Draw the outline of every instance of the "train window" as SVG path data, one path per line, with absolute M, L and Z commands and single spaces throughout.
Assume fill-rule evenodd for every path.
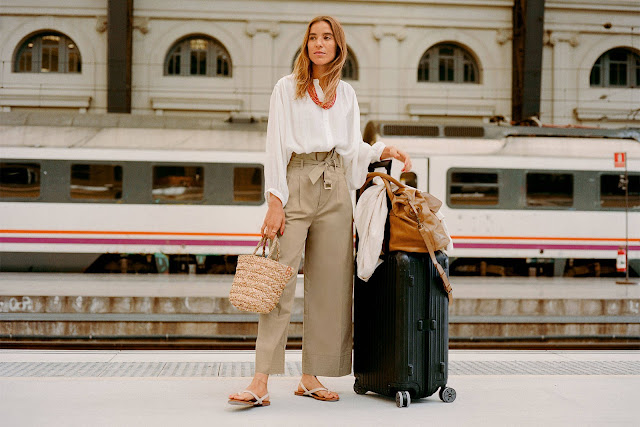
M 483 206 L 497 205 L 499 200 L 498 174 L 489 172 L 452 172 L 449 186 L 450 200 L 450 205 Z
M 119 200 L 122 196 L 122 167 L 117 165 L 93 164 L 72 164 L 71 169 L 70 195 L 72 199 L 88 199 L 111 200 Z
M 536 173 L 526 173 L 526 200 L 527 206 L 534 207 L 567 207 L 573 205 L 573 175 L 566 173 Z
M 262 170 L 257 167 L 234 167 L 234 183 L 233 202 L 261 202 L 263 197 Z
M 203 200 L 204 190 L 204 171 L 202 166 L 154 166 L 153 171 L 153 180 L 152 195 L 155 202 L 163 201 L 186 202 Z
M 625 192 L 623 178 L 625 174 L 603 174 L 600 178 L 600 203 L 603 208 L 624 208 L 626 203 L 625 198 Z M 628 196 L 629 204 L 629 208 L 640 207 L 640 175 L 629 175 L 629 191 Z
M 0 198 L 35 198 L 40 196 L 40 165 L 33 163 L 3 163 L 0 163 Z
M 416 188 L 417 188 L 417 175 L 413 172 L 405 172 L 400 175 L 400 181 L 404 184 L 411 187 Z

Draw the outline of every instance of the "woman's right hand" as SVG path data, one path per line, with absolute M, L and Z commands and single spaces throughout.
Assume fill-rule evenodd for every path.
M 272 240 L 279 231 L 281 236 L 284 232 L 285 226 L 285 215 L 281 200 L 272 194 L 269 194 L 268 210 L 261 228 L 261 234 Z

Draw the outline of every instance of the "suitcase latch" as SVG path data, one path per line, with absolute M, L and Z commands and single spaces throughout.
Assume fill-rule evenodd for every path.
M 436 320 L 431 320 L 431 330 L 435 330 L 436 328 Z
M 444 374 L 446 370 L 446 364 L 443 362 L 441 362 L 440 365 L 440 372 Z
M 414 276 L 410 275 L 408 276 L 409 286 L 414 286 Z
M 411 365 L 408 365 L 408 376 L 413 376 L 413 365 L 409 364 Z
M 418 320 L 417 325 L 417 330 L 419 331 L 423 331 L 424 327 L 424 323 L 423 320 Z

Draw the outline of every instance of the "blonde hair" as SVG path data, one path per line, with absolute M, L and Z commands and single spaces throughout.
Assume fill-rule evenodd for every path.
M 311 27 L 314 23 L 322 21 L 327 22 L 331 28 L 336 44 L 336 55 L 332 62 L 329 63 L 330 66 L 327 72 L 322 76 L 327 83 L 323 105 L 328 104 L 334 99 L 341 76 L 342 70 L 347 57 L 347 47 L 346 40 L 342 26 L 335 18 L 328 16 L 317 16 L 309 22 L 301 47 L 300 53 L 296 59 L 293 72 L 296 82 L 296 99 L 305 97 L 309 85 L 313 84 L 312 69 L 312 63 L 309 56 L 308 47 L 309 36 Z

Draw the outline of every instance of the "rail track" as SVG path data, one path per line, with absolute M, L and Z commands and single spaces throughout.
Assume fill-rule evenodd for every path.
M 78 349 L 103 350 L 107 349 L 152 350 L 251 350 L 255 348 L 256 336 L 215 336 L 173 335 L 114 336 L 64 336 L 0 335 L 0 348 L 7 349 Z M 456 337 L 449 340 L 449 349 L 467 349 L 500 350 L 510 349 L 535 350 L 640 350 L 640 336 L 592 335 L 594 336 L 575 335 L 577 336 L 533 336 L 511 337 Z M 287 343 L 287 349 L 302 349 L 302 336 L 290 336 Z

